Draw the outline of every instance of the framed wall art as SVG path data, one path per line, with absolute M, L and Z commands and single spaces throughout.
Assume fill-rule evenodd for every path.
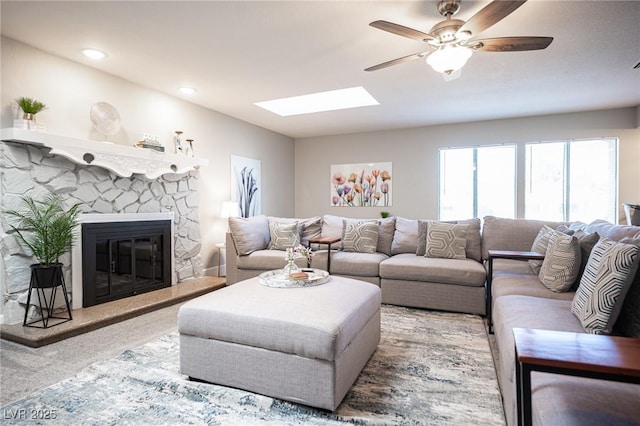
M 331 175 L 330 205 L 337 207 L 387 207 L 392 206 L 392 162 L 379 162 L 377 163 L 363 163 L 331 165 Z
M 261 164 L 260 160 L 253 159 L 241 156 L 231 155 L 231 200 L 237 202 L 239 207 L 239 216 L 246 217 L 256 216 L 261 214 L 261 172 L 260 168 Z

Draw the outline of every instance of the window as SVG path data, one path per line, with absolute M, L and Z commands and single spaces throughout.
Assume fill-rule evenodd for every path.
M 525 217 L 533 219 L 564 221 L 579 221 L 588 222 L 599 218 L 615 223 L 617 211 L 617 139 L 596 139 L 588 140 L 526 144 L 525 199 Z
M 439 149 L 439 216 L 441 220 L 463 219 L 473 217 L 481 218 L 487 215 L 491 215 L 503 217 L 515 217 L 516 175 L 516 145 L 503 145 L 480 147 Z

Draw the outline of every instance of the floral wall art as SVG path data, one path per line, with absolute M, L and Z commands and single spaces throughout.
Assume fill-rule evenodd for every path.
M 364 163 L 331 165 L 331 192 L 330 205 L 338 207 L 385 207 L 392 206 L 392 162 L 381 162 L 379 163 Z
M 261 181 L 260 160 L 257 160 L 241 156 L 231 155 L 231 199 L 239 204 L 239 215 L 244 218 L 261 214 Z

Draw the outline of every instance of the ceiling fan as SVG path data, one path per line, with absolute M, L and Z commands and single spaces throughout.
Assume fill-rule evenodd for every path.
M 372 27 L 405 37 L 425 42 L 430 46 L 432 50 L 414 54 L 388 61 L 365 69 L 365 71 L 373 71 L 420 58 L 426 57 L 426 62 L 436 71 L 448 76 L 462 68 L 474 51 L 493 52 L 527 51 L 545 49 L 553 41 L 553 37 L 507 37 L 480 39 L 471 39 L 503 19 L 524 4 L 527 0 L 511 1 L 497 0 L 490 3 L 473 16 L 467 21 L 452 18 L 460 9 L 460 0 L 440 0 L 437 5 L 438 11 L 446 19 L 433 26 L 428 34 L 420 31 L 387 21 L 380 20 L 369 23 Z

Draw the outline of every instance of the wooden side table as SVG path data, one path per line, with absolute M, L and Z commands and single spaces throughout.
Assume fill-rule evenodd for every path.
M 314 238 L 308 240 L 308 247 L 310 247 L 312 243 L 321 245 L 326 244 L 328 248 L 327 259 L 327 272 L 331 273 L 330 272 L 331 249 L 331 245 L 340 241 L 341 241 L 341 237 L 318 237 Z
M 537 252 L 525 251 L 490 250 L 488 250 L 488 268 L 486 284 L 486 292 L 485 296 L 486 304 L 486 311 L 488 326 L 488 332 L 493 335 L 492 320 L 492 287 L 493 265 L 493 261 L 495 258 L 519 260 L 540 260 L 544 259 L 545 255 Z
M 531 380 L 531 371 L 537 371 L 558 374 L 640 384 L 640 339 L 613 336 L 541 330 L 514 328 L 517 398 L 518 425 L 532 425 Z

